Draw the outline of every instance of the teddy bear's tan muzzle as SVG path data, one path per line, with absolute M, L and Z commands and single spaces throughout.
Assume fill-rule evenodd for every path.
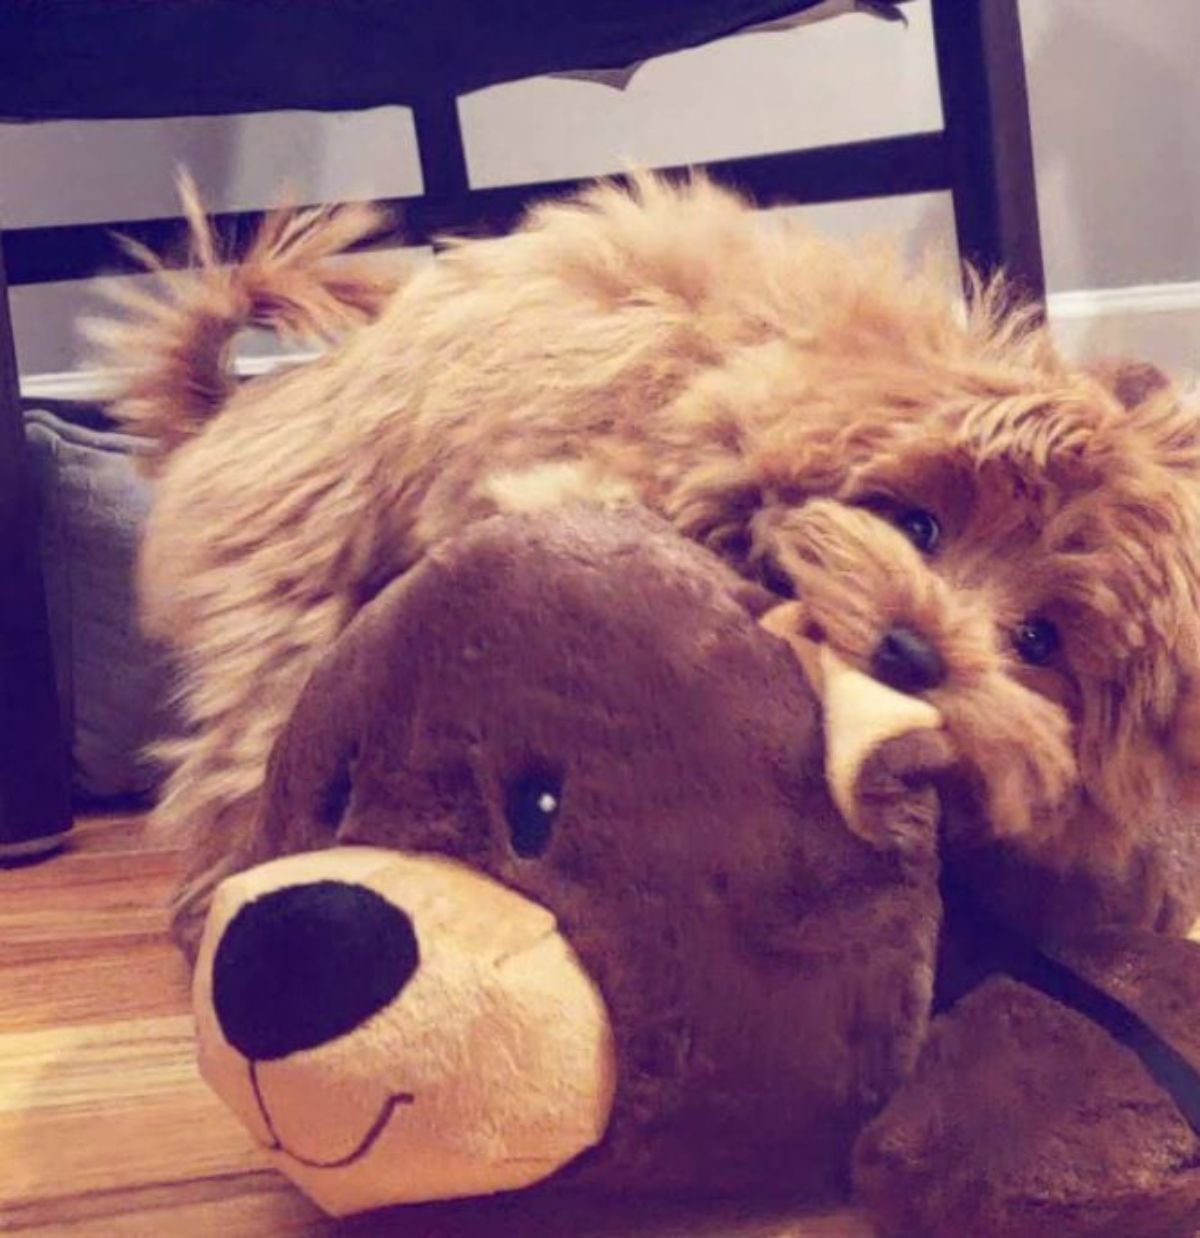
M 604 1001 L 547 910 L 474 870 L 446 858 L 349 847 L 282 858 L 228 879 L 215 894 L 193 982 L 201 1073 L 287 1174 L 328 1211 L 338 1215 L 386 1204 L 465 1196 L 524 1187 L 547 1176 L 604 1137 L 617 1075 L 612 1034 Z

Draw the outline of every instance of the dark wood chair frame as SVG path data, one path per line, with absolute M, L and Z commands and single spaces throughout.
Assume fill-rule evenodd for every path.
M 1027 95 L 1017 0 L 931 0 L 943 121 L 942 129 L 829 147 L 718 161 L 707 166 L 713 177 L 742 187 L 763 204 L 806 204 L 939 191 L 951 192 L 961 257 L 983 271 L 1005 268 L 1025 297 L 1041 302 L 1044 288 Z M 59 834 L 69 828 L 71 811 L 66 746 L 57 706 L 32 494 L 24 458 L 22 420 L 7 288 L 125 268 L 127 260 L 111 239 L 114 228 L 167 255 L 179 235 L 179 220 L 163 219 L 116 224 L 19 228 L 0 236 L 0 847 Z M 511 226 L 531 200 L 570 189 L 575 181 L 471 190 L 455 97 L 443 96 L 418 100 L 413 109 L 423 180 L 423 194 L 402 202 L 405 238 L 413 244 L 450 231 L 499 231 Z M 254 216 L 235 213 L 218 217 L 222 227 L 243 235 Z

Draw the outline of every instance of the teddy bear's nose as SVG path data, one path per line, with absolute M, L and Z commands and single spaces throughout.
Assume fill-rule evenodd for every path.
M 323 881 L 273 890 L 241 908 L 226 929 L 214 956 L 212 979 L 214 1008 L 227 1041 L 248 1059 L 258 1061 L 275 1059 L 326 1043 L 345 1034 L 394 1001 L 417 970 L 420 952 L 409 916 L 368 887 L 340 881 Z
M 887 631 L 874 651 L 871 660 L 871 674 L 885 684 L 905 693 L 917 693 L 937 686 L 945 680 L 945 665 L 937 650 L 922 634 L 908 627 L 896 626 Z

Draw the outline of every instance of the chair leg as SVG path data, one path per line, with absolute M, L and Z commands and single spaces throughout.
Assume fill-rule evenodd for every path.
M 986 273 L 1005 268 L 1022 298 L 1042 302 L 1045 291 L 1025 69 L 1017 0 L 932 0 L 935 41 L 959 248 L 962 257 Z
M 469 193 L 469 177 L 456 97 L 452 95 L 430 96 L 414 103 L 412 110 L 423 182 L 423 197 L 444 209 L 464 202 Z
M 52 849 L 71 826 L 71 804 L 69 766 L 58 704 L 42 576 L 34 499 L 27 466 L 12 327 L 2 253 L 0 247 L 0 860 L 33 855 Z

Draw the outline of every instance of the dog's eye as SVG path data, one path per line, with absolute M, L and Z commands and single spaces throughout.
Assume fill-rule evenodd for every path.
M 941 526 L 937 518 L 926 510 L 913 508 L 900 512 L 896 518 L 897 527 L 906 535 L 916 548 L 924 554 L 932 554 L 939 542 L 941 534 Z
M 1040 666 L 1047 664 L 1060 648 L 1060 637 L 1057 627 L 1050 621 L 1038 618 L 1027 619 L 1017 626 L 1013 633 L 1013 645 L 1020 658 L 1029 665 Z
M 549 844 L 554 823 L 562 806 L 562 778 L 544 768 L 530 769 L 508 786 L 506 794 L 505 811 L 513 849 L 521 858 L 534 858 L 544 853 Z

